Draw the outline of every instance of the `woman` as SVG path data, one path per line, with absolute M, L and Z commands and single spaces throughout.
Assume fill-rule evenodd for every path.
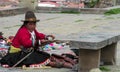
M 10 67 L 14 66 L 16 63 L 24 57 L 31 52 L 32 52 L 27 58 L 17 65 L 15 66 L 20 66 L 24 65 L 29 66 L 35 64 L 43 65 L 47 65 L 50 62 L 49 57 L 50 59 L 50 55 L 46 53 L 38 51 L 36 46 L 40 45 L 41 44 L 46 42 L 48 40 L 45 40 L 49 37 L 52 37 L 50 38 L 54 39 L 54 36 L 52 35 L 46 35 L 42 33 L 39 33 L 36 29 L 36 22 L 40 21 L 38 19 L 37 21 L 35 14 L 31 11 L 27 11 L 25 15 L 25 20 L 22 20 L 23 24 L 20 28 L 12 41 L 12 44 L 10 48 L 9 52 L 6 56 L 1 59 L 1 61 L 0 61 L 3 66 L 6 65 L 8 65 Z
M 70 62 L 67 58 L 67 60 L 64 60 L 65 58 L 58 55 L 53 55 L 52 53 L 51 57 L 49 54 L 42 51 L 39 51 L 38 48 L 39 45 L 43 45 L 49 42 L 50 42 L 48 37 L 51 37 L 52 39 L 56 38 L 52 35 L 46 35 L 42 33 L 39 33 L 36 29 L 36 22 L 40 21 L 38 20 L 37 20 L 33 12 L 31 11 L 27 11 L 29 12 L 26 12 L 25 16 L 25 20 L 22 20 L 23 24 L 20 28 L 12 41 L 12 45 L 11 46 L 8 54 L 0 60 L 0 61 L 3 66 L 12 67 L 18 66 L 19 67 L 25 65 L 28 67 L 34 66 L 35 65 L 39 66 L 48 65 L 54 67 L 61 67 L 72 68 L 73 64 L 74 63 L 70 63 L 71 61 Z M 24 60 L 19 63 L 18 62 L 25 57 L 26 56 L 27 56 Z

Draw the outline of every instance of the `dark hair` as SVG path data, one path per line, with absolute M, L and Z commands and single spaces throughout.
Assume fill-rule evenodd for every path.
M 4 39 L 2 35 L 4 34 L 1 32 L 0 33 L 0 39 Z
M 25 27 L 23 26 L 27 25 L 28 21 L 24 21 L 22 26 L 19 28 Z

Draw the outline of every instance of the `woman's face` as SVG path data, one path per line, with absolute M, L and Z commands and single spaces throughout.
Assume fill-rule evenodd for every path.
M 28 22 L 26 26 L 30 32 L 34 31 L 36 27 L 36 22 Z

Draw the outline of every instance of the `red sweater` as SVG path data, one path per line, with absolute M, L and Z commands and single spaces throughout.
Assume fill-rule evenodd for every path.
M 12 46 L 17 47 L 15 48 L 20 48 L 22 45 L 24 48 L 28 48 L 32 47 L 32 44 L 31 35 L 27 28 L 25 27 L 23 27 L 19 29 L 17 33 L 12 42 Z M 37 39 L 42 40 L 40 39 L 45 39 L 45 34 L 37 32 L 37 30 L 33 30 L 35 31 L 36 39 L 39 40 Z

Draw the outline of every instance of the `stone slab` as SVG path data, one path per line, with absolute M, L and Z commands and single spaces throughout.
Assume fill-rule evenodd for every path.
M 75 48 L 82 49 L 96 49 L 94 50 L 99 49 L 105 47 L 107 45 L 109 45 L 116 42 L 120 40 L 120 33 L 116 33 L 104 32 L 105 33 L 101 32 L 92 32 L 88 33 L 82 33 L 84 34 L 81 33 L 77 35 L 70 35 L 72 36 L 67 38 L 70 40 L 70 46 Z

